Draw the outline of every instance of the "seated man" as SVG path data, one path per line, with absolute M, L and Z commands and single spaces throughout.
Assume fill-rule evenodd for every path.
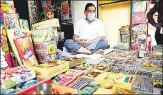
M 86 17 L 78 21 L 74 30 L 74 35 L 73 40 L 71 39 L 67 39 L 64 44 L 65 47 L 68 51 L 73 52 L 86 54 L 99 53 L 103 53 L 103 49 L 105 49 L 109 48 L 108 42 L 105 38 L 105 31 L 102 23 L 99 19 L 95 18 L 96 9 L 94 5 L 95 4 L 89 3 L 85 6 L 85 9 L 84 13 Z

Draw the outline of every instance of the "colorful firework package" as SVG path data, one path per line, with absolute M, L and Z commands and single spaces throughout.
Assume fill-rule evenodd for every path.
M 140 12 L 145 12 L 146 10 L 146 1 L 144 1 L 138 0 L 140 1 L 136 0 L 138 1 L 135 0 L 131 2 L 133 2 L 132 5 L 133 3 L 132 10 L 133 13 Z
M 58 19 L 52 19 L 50 20 L 49 20 L 35 24 L 33 25 L 33 29 L 34 29 L 32 33 L 32 37 L 34 44 L 35 51 L 38 59 L 38 62 L 43 63 L 43 62 L 47 62 L 53 60 L 57 59 L 56 58 L 57 44 L 58 39 L 57 32 L 57 27 L 59 27 L 59 23 Z
M 141 12 L 135 12 L 137 13 L 133 13 L 132 18 L 132 24 L 145 24 L 146 22 L 145 17 L 145 13 Z
M 119 29 L 121 37 L 121 42 L 130 42 L 130 26 L 128 25 L 124 26 L 123 26 Z
M 25 65 L 30 66 L 37 65 L 38 64 L 34 51 L 32 41 L 30 35 L 26 34 L 23 34 L 23 36 L 19 37 L 15 39 L 14 38 L 14 42 L 15 44 L 17 49 L 20 56 L 20 57 Z
M 1 25 L 1 30 L 2 32 L 0 36 L 1 40 L 1 47 L 0 45 L 1 49 L 1 68 L 3 68 L 8 67 L 6 66 L 12 67 L 11 59 L 11 55 L 10 55 L 8 43 L 7 38 L 6 29 L 2 26 Z
M 14 43 L 15 34 L 13 34 L 17 31 L 21 31 L 19 29 L 15 28 L 13 29 L 11 29 L 7 30 L 7 36 L 8 38 L 12 49 L 16 59 L 18 61 L 19 65 L 22 65 L 22 61 L 21 60 L 18 52 Z
M 13 0 L 2 0 L 4 1 L 1 0 L 1 10 L 6 13 L 15 13 L 14 3 Z
M 7 29 L 19 28 L 18 15 L 19 14 L 4 14 L 4 24 L 6 25 Z

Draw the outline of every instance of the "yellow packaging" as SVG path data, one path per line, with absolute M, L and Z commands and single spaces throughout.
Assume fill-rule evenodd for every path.
M 36 74 L 44 76 L 46 78 L 50 78 L 55 76 L 59 74 L 68 70 L 69 70 L 69 63 L 68 62 L 64 62 L 61 64 L 56 65 L 58 66 L 51 66 L 47 64 L 42 64 L 36 67 L 36 66 L 31 69 L 35 70 Z
M 118 84 L 114 86 L 111 90 L 112 94 L 117 94 L 115 95 L 120 94 L 126 95 L 127 94 L 133 95 L 137 95 L 137 93 L 135 91 L 126 89 L 119 88 L 119 85 Z
M 84 58 L 83 58 L 76 60 L 68 61 L 69 63 L 69 67 L 72 68 L 74 67 L 85 63 L 84 60 Z
M 17 60 L 20 66 L 21 65 L 23 64 L 23 63 L 21 59 L 20 58 L 19 54 L 15 45 L 14 41 L 15 35 L 14 37 L 14 32 L 16 28 L 15 29 L 11 29 L 7 30 L 7 36 L 11 45 L 12 49 Z
M 28 21 L 23 19 L 19 19 L 20 28 L 25 30 L 29 31 L 29 28 Z
M 48 26 L 49 27 L 59 27 L 60 25 L 59 24 L 59 20 L 55 18 L 56 19 L 52 19 L 41 22 L 34 24 L 32 26 L 34 30 L 43 28 Z
M 106 95 L 110 94 L 111 95 L 112 94 L 111 89 L 99 88 L 92 94 L 106 94 Z
M 57 48 L 58 47 L 54 44 L 50 44 L 46 47 L 48 48 L 48 52 L 49 56 L 51 54 L 56 54 Z
M 101 87 L 105 88 L 109 86 L 114 86 L 116 84 L 121 88 L 122 88 L 126 89 L 131 90 L 132 85 L 135 80 L 136 75 L 129 75 L 118 73 L 107 72 L 103 73 L 97 77 L 96 76 L 95 81 L 100 83 Z M 123 79 L 126 77 L 132 77 L 132 79 L 131 83 L 123 82 Z M 110 78 L 110 80 L 106 79 L 109 78 Z

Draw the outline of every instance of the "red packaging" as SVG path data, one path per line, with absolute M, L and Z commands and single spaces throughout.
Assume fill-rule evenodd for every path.
M 151 41 L 151 35 L 149 33 L 147 36 L 146 42 L 147 40 L 146 47 L 146 51 L 152 51 L 152 47 L 151 43 L 152 39 Z
M 26 34 L 21 37 L 14 39 L 14 43 L 15 43 L 17 49 L 20 56 L 20 57 L 25 65 L 29 66 L 38 65 L 38 64 L 34 51 L 32 41 L 30 35 Z

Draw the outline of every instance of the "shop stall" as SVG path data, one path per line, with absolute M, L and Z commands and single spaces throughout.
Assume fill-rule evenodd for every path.
M 28 1 L 29 19 L 22 19 L 17 12 L 13 1 L 1 0 L 0 20 L 1 32 L 1 64 L 0 62 L 1 70 L 1 94 L 52 94 L 57 95 L 62 94 L 66 95 L 79 94 L 84 94 L 88 95 L 95 94 L 129 94 L 133 95 L 142 94 L 146 95 L 149 94 L 160 94 L 160 92 L 155 92 L 154 88 L 161 88 L 163 79 L 162 73 L 163 65 L 163 45 L 155 45 L 151 33 L 151 27 L 146 19 L 146 13 L 149 7 L 150 2 L 146 1 L 125 0 L 105 1 L 97 0 L 97 10 L 99 19 L 101 19 L 105 26 L 107 39 L 111 47 L 105 50 L 104 49 L 104 54 L 91 54 L 93 55 L 77 54 L 73 55 L 68 53 L 63 47 L 63 51 L 58 49 L 59 35 L 60 29 L 65 24 L 72 24 L 71 4 L 71 0 L 63 0 L 63 2 L 58 2 L 61 0 L 56 0 L 57 2 L 53 2 L 40 0 Z M 39 9 L 41 5 L 43 9 L 41 14 Z M 44 18 L 39 18 L 39 16 L 44 16 Z M 65 31 L 69 33 L 69 28 Z M 73 34 L 71 30 L 69 34 Z

